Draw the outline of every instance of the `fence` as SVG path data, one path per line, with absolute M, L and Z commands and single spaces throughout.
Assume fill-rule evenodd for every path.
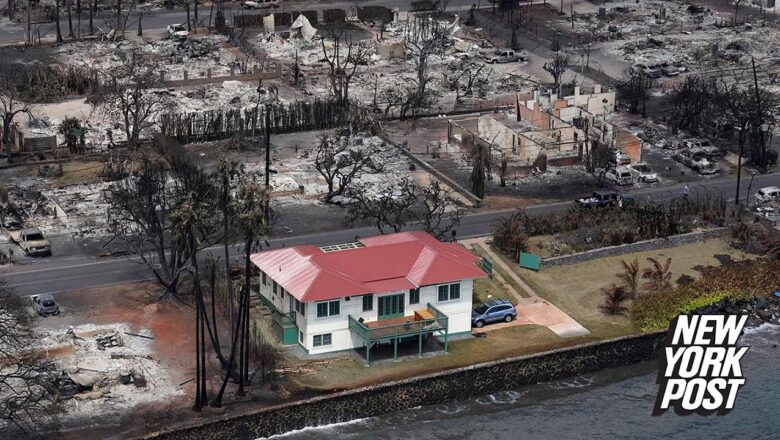
M 240 133 L 264 133 L 266 128 L 266 112 L 268 112 L 269 129 L 272 134 L 336 128 L 361 118 L 363 111 L 352 105 L 346 107 L 337 101 L 327 101 L 317 100 L 312 102 L 299 101 L 285 105 L 265 105 L 243 110 L 238 109 L 180 114 L 176 113 L 162 115 L 160 119 L 161 134 L 174 137 L 181 142 L 203 141 L 221 139 Z

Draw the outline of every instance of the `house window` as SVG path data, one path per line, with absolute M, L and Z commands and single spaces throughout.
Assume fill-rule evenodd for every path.
M 446 301 L 449 299 L 448 294 L 449 290 L 449 286 L 445 285 L 440 285 L 442 286 L 438 286 L 438 301 L 441 302 Z
M 265 285 L 267 285 L 267 275 L 266 273 L 261 271 L 262 284 Z
M 446 285 L 442 285 L 438 286 L 438 301 L 440 302 L 456 300 L 460 299 L 460 283 L 456 283 L 454 284 Z
M 275 280 L 274 282 L 273 280 L 272 285 L 272 292 L 277 295 L 278 285 Z
M 457 284 L 452 284 L 449 286 L 450 300 L 455 300 L 460 299 L 460 283 L 455 283 Z
M 282 299 L 283 299 L 285 295 L 285 291 L 282 287 L 280 290 L 280 293 Z
M 302 345 L 304 342 L 304 333 L 301 331 L 299 331 L 299 341 Z
M 373 310 L 373 295 L 364 295 L 362 298 L 363 311 L 369 311 Z
M 410 289 L 409 292 L 409 304 L 419 304 L 420 300 L 420 290 L 421 289 L 418 288 L 414 289 Z
M 316 347 L 328 346 L 332 344 L 332 336 L 331 332 L 326 334 L 316 335 L 313 336 L 313 346 Z
M 335 301 L 320 302 L 316 304 L 317 310 L 317 318 L 332 316 L 338 316 L 340 313 L 340 304 L 339 300 L 333 300 Z

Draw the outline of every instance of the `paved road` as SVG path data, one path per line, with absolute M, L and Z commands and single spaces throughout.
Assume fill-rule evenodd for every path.
M 66 258 L 60 259 L 50 259 L 38 260 L 33 264 L 13 266 L 0 269 L 0 276 L 4 276 L 20 293 L 25 295 L 49 292 L 55 293 L 127 282 L 151 279 L 152 275 L 148 268 L 134 259 L 120 258 L 92 258 L 88 257 Z M 354 241 L 355 236 L 370 236 L 379 234 L 375 228 L 366 227 L 283 237 L 275 237 L 270 240 L 271 248 L 304 244 L 322 245 Z M 514 210 L 503 210 L 472 214 L 465 217 L 457 230 L 457 237 L 463 239 L 488 234 L 497 220 L 509 214 Z M 681 185 L 667 187 L 649 187 L 630 192 L 636 196 L 660 202 L 680 197 L 682 193 Z M 733 200 L 736 181 L 732 178 L 711 179 L 700 185 L 691 186 L 691 192 L 706 191 L 721 192 L 726 199 Z M 525 210 L 531 215 L 541 215 L 552 212 L 560 212 L 571 206 L 571 202 L 561 202 L 530 207 Z M 752 186 L 753 191 L 761 187 L 780 184 L 780 173 L 757 176 Z M 206 250 L 222 256 L 221 247 L 216 246 Z M 240 255 L 241 249 L 237 246 L 230 249 L 234 256 Z M 750 179 L 743 179 L 743 198 Z
M 350 1 L 282 2 L 279 8 L 273 10 L 279 12 L 309 10 L 321 10 L 335 8 L 350 10 L 357 4 L 361 6 L 380 5 L 391 9 L 410 10 L 411 0 L 365 0 L 360 2 Z M 187 15 L 185 9 L 173 10 L 162 9 L 145 12 L 142 21 L 142 26 L 145 34 L 156 35 L 165 29 L 169 24 L 186 23 Z M 0 43 L 23 42 L 25 37 L 24 25 L 11 24 L 7 23 L 0 27 Z M 42 39 L 53 38 L 56 34 L 56 25 L 52 23 L 32 24 L 33 35 L 37 36 L 39 31 Z M 468 9 L 475 0 L 448 0 L 448 10 L 461 10 Z M 267 13 L 267 10 L 243 10 L 239 2 L 224 5 L 227 11 L 242 11 L 246 14 L 254 14 Z M 199 10 L 198 22 L 202 25 L 208 24 L 210 7 L 201 6 Z M 63 37 L 68 38 L 68 24 L 66 12 L 61 11 L 60 27 Z M 128 20 L 126 29 L 128 33 L 137 31 L 138 15 L 134 13 Z M 89 31 L 89 22 L 88 13 L 82 12 L 81 30 L 84 35 Z M 94 18 L 94 25 L 107 29 L 110 25 L 112 19 Z M 77 33 L 77 16 L 74 11 L 72 18 L 74 33 Z M 194 21 L 194 10 L 191 10 L 191 17 Z

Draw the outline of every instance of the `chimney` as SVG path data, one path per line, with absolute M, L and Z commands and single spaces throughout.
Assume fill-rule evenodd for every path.
M 574 89 L 574 94 L 575 98 L 580 96 L 580 86 L 575 86 Z
M 599 84 L 594 84 L 594 94 L 598 94 L 602 92 L 601 85 Z

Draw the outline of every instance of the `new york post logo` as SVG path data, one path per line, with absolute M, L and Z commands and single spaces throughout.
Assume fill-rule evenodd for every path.
M 747 316 L 703 315 L 681 315 L 670 323 L 666 346 L 659 359 L 660 366 L 657 381 L 660 386 L 653 413 L 657 417 L 672 407 L 677 415 L 688 415 L 694 413 L 705 415 L 713 414 L 724 415 L 733 408 L 739 388 L 746 383 L 739 362 L 747 350 L 747 346 L 737 347 L 736 343 L 747 320 Z

